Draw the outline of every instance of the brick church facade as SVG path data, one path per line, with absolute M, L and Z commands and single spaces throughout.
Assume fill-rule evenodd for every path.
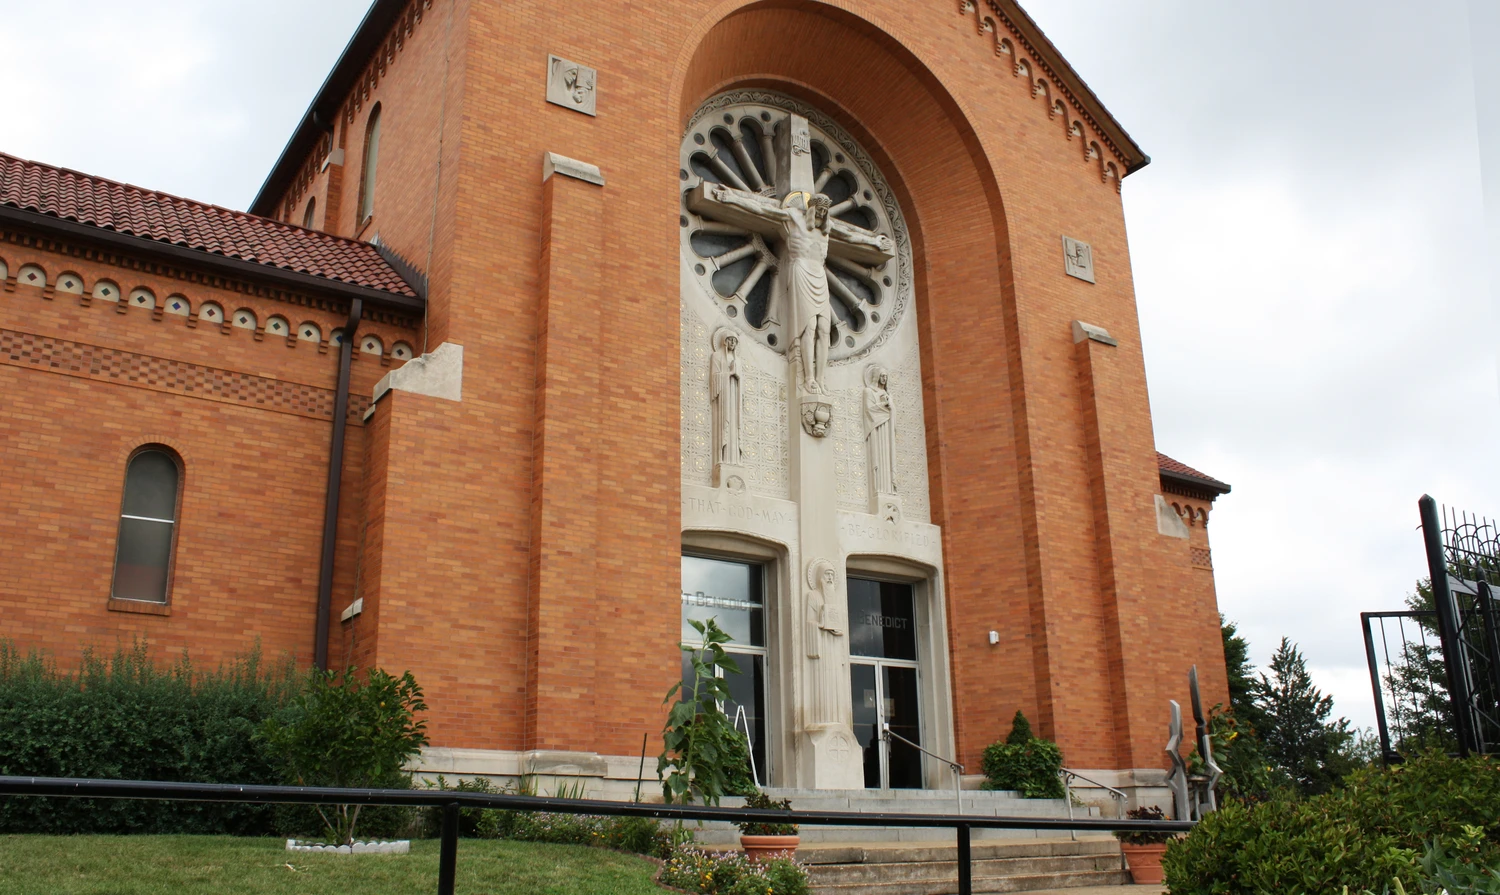
M 1155 451 L 1120 183 L 1149 160 L 1014 0 L 686 0 L 646 4 L 377 0 L 248 210 L 241 213 L 0 154 L 0 458 L 11 509 L 1 516 L 0 637 L 63 658 L 139 638 L 208 666 L 254 648 L 300 662 L 412 669 L 431 703 L 428 768 L 461 773 L 569 772 L 600 793 L 634 777 L 643 733 L 654 756 L 688 618 L 718 617 L 736 636 L 746 674 L 735 697 L 766 783 L 809 788 L 943 786 L 946 768 L 872 743 L 883 724 L 973 769 L 1019 708 L 1062 747 L 1068 764 L 1128 787 L 1160 784 L 1169 698 L 1187 705 L 1187 669 L 1198 666 L 1209 705 L 1227 696 L 1206 522 L 1224 484 Z

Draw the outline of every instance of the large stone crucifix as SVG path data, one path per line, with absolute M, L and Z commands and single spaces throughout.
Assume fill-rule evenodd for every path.
M 832 322 L 831 294 L 856 311 L 861 300 L 826 272 L 829 259 L 873 267 L 881 265 L 895 256 L 891 239 L 832 217 L 830 198 L 818 192 L 807 119 L 792 113 L 776 129 L 772 159 L 768 159 L 774 183 L 757 182 L 758 191 L 705 181 L 689 193 L 688 206 L 698 215 L 777 242 L 775 262 L 779 278 L 768 319 L 783 325 L 789 360 L 794 366 L 799 394 L 807 398 L 826 394 L 825 377 Z M 768 266 L 764 257 L 740 292 L 747 292 Z M 764 242 L 753 238 L 747 251 L 764 250 Z

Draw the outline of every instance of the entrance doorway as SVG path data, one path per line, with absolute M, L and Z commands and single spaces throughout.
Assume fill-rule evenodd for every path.
M 880 734 L 886 729 L 914 743 L 921 744 L 921 723 L 914 587 L 909 584 L 848 577 L 851 666 L 851 693 L 854 735 L 863 751 L 866 788 L 923 788 L 922 753 L 898 739 L 884 740 Z
M 740 730 L 748 734 L 753 772 L 757 785 L 768 785 L 770 770 L 768 766 L 768 730 L 766 710 L 767 676 L 764 565 L 715 558 L 686 555 L 682 556 L 682 644 L 701 647 L 701 639 L 688 621 L 713 619 L 733 639 L 725 647 L 741 673 L 726 676 L 730 699 L 720 706 Z M 691 659 L 685 652 L 682 658 L 683 699 L 691 692 L 693 673 Z

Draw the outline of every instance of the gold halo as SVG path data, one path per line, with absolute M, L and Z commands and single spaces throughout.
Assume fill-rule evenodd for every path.
M 801 196 L 804 208 L 810 208 L 811 200 L 811 195 L 805 191 L 792 191 L 782 201 L 782 207 L 789 207 L 794 199 Z

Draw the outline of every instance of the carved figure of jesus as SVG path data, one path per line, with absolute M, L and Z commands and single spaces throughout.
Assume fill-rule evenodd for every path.
M 838 655 L 836 639 L 843 636 L 844 613 L 841 609 L 837 585 L 837 573 L 830 562 L 819 559 L 809 564 L 808 575 L 806 651 L 808 658 L 815 661 L 808 683 L 809 702 L 807 724 L 836 722 L 838 686 L 848 686 L 833 660 Z
M 829 198 L 819 193 L 804 206 L 798 204 L 797 197 L 789 197 L 786 206 L 789 215 L 783 223 L 787 256 L 786 286 L 789 293 L 796 350 L 800 356 L 803 387 L 806 394 L 821 394 L 828 355 L 831 312 L 826 267 L 830 236 Z
M 891 398 L 888 387 L 888 372 L 876 364 L 866 368 L 863 412 L 865 427 L 866 448 L 871 488 L 875 494 L 895 494 L 896 490 L 894 469 L 895 445 Z
M 740 433 L 741 429 L 742 387 L 741 372 L 737 352 L 738 337 L 731 331 L 722 329 L 715 333 L 715 351 L 712 357 L 710 383 L 712 426 L 715 449 L 714 462 L 730 465 L 741 465 Z
M 833 224 L 829 212 L 832 202 L 823 194 L 810 197 L 802 190 L 789 194 L 779 206 L 771 199 L 716 185 L 711 196 L 718 204 L 743 211 L 773 222 L 778 226 L 785 245 L 785 256 L 781 261 L 791 316 L 792 349 L 800 358 L 800 382 L 804 394 L 823 394 L 823 378 L 827 363 L 832 312 L 826 267 Z M 882 236 L 868 235 L 874 245 L 885 246 L 888 241 Z

